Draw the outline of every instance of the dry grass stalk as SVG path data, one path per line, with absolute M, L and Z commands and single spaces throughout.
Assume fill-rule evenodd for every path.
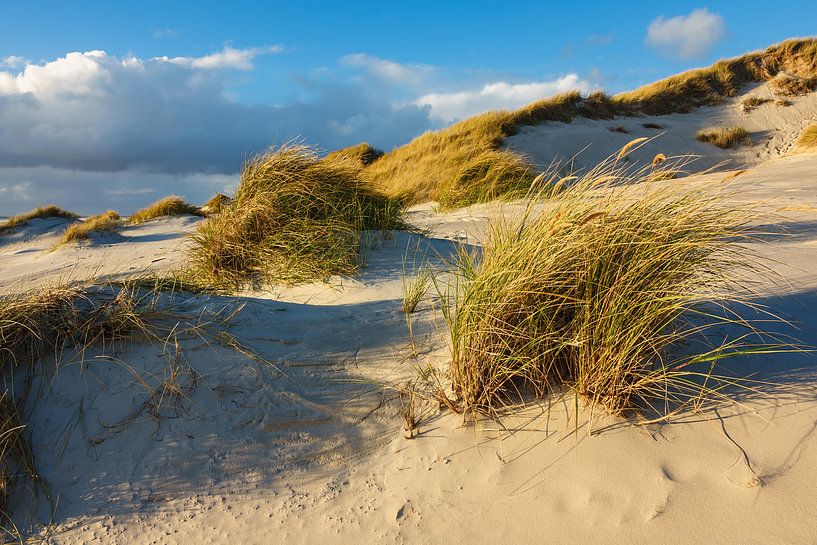
M 723 127 L 701 130 L 696 135 L 697 140 L 715 145 L 717 147 L 724 149 L 732 148 L 740 145 L 749 146 L 752 144 L 751 137 L 748 131 L 742 127 Z
M 204 214 L 200 208 L 185 201 L 180 196 L 167 196 L 136 212 L 128 218 L 128 224 L 139 224 L 162 217 L 188 215 L 203 216 Z
M 743 113 L 748 113 L 752 111 L 762 105 L 773 101 L 769 98 L 753 97 L 748 97 L 742 101 L 741 105 Z
M 716 193 L 649 181 L 650 168 L 631 173 L 615 162 L 604 164 L 554 196 L 550 193 L 538 195 L 524 217 L 499 220 L 491 226 L 480 252 L 462 251 L 455 262 L 456 280 L 441 292 L 451 340 L 452 358 L 449 371 L 459 406 L 464 410 L 494 413 L 525 398 L 526 393 L 541 396 L 568 386 L 592 404 L 618 415 L 646 408 L 666 417 L 674 410 L 720 392 L 731 381 L 715 375 L 713 367 L 722 358 L 765 349 L 751 346 L 747 337 L 728 339 L 686 355 L 676 350 L 681 343 L 701 340 L 707 325 L 692 325 L 691 319 L 709 314 L 700 305 L 727 305 L 740 296 L 725 295 L 724 288 L 742 284 L 734 274 L 735 266 L 751 266 L 754 258 L 733 241 L 747 239 L 750 213 L 723 205 Z M 613 176 L 618 184 L 600 191 L 595 189 L 597 178 Z M 542 197 L 551 199 L 538 213 L 533 204 Z M 719 323 L 736 323 L 737 319 L 723 318 Z

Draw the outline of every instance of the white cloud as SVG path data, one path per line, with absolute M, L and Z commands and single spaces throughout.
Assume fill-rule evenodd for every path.
M 19 68 L 25 65 L 28 61 L 25 57 L 12 55 L 4 58 L 0 59 L 0 68 L 5 68 L 14 69 Z
M 666 56 L 683 60 L 700 57 L 706 54 L 712 46 L 724 37 L 726 29 L 724 21 L 721 15 L 711 12 L 705 8 L 699 8 L 684 16 L 678 16 L 666 19 L 662 15 L 656 18 L 648 25 L 646 40 L 646 44 L 661 54 Z
M 263 55 L 283 52 L 283 47 L 279 45 L 274 46 L 256 47 L 243 49 L 239 49 L 229 46 L 225 46 L 223 50 L 212 54 L 200 57 L 186 57 L 182 56 L 170 58 L 166 57 L 156 57 L 155 60 L 165 61 L 177 65 L 203 69 L 234 69 L 248 71 L 254 69 L 253 60 L 257 57 Z
M 363 53 L 357 53 L 344 56 L 340 59 L 340 64 L 347 67 L 364 69 L 369 73 L 393 83 L 414 84 L 420 83 L 434 72 L 434 68 L 428 65 L 420 64 L 405 64 L 377 57 Z
M 152 34 L 154 39 L 159 39 L 174 38 L 179 36 L 181 34 L 176 29 L 170 28 L 160 28 L 154 30 Z
M 533 101 L 566 91 L 575 90 L 586 92 L 592 87 L 588 81 L 581 79 L 575 72 L 551 81 L 514 84 L 501 81 L 485 84 L 481 89 L 446 93 L 432 93 L 422 96 L 414 102 L 418 105 L 426 105 L 430 107 L 432 116 L 447 121 L 462 119 L 487 110 L 508 109 L 518 108 Z
M 246 68 L 247 56 L 231 57 L 230 47 L 219 53 L 176 63 L 167 58 L 145 59 L 113 56 L 101 51 L 73 52 L 49 62 L 32 64 L 14 72 L 0 70 L 0 170 L 7 174 L 0 177 L 0 214 L 13 213 L 50 199 L 50 195 L 80 203 L 96 203 L 89 213 L 111 206 L 114 195 L 100 190 L 101 186 L 115 191 L 130 190 L 152 175 L 163 175 L 164 184 L 156 183 L 157 193 L 175 193 L 175 176 L 183 176 L 190 188 L 209 175 L 235 175 L 244 157 L 297 136 L 328 151 L 365 140 L 387 149 L 433 127 L 427 108 L 397 100 L 369 80 L 310 80 L 304 77 L 294 83 L 308 89 L 307 97 L 277 106 L 261 104 L 248 105 L 235 98 L 231 73 L 213 68 Z M 85 174 L 100 180 L 99 184 L 79 183 Z M 252 54 L 261 54 L 262 48 L 252 48 Z M 107 176 L 110 186 L 101 183 Z

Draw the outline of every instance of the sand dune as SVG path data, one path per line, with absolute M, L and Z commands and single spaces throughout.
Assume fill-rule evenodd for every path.
M 372 246 L 359 277 L 224 297 L 175 294 L 176 308 L 204 323 L 245 305 L 226 330 L 251 351 L 243 354 L 199 335 L 180 335 L 179 348 L 135 345 L 111 359 L 86 354 L 84 364 L 67 364 L 36 377 L 29 424 L 37 459 L 57 507 L 52 516 L 47 502 L 21 502 L 15 520 L 54 524 L 41 530 L 55 543 L 308 543 L 341 542 L 460 543 L 492 541 L 499 534 L 506 543 L 530 543 L 548 539 L 561 543 L 588 543 L 603 538 L 610 543 L 809 543 L 817 540 L 817 507 L 813 501 L 817 459 L 817 377 L 809 354 L 768 355 L 753 359 L 739 370 L 769 384 L 714 411 L 684 414 L 671 425 L 634 426 L 620 419 L 593 414 L 571 397 L 538 403 L 502 421 L 463 422 L 462 417 L 431 408 L 422 416 L 418 438 L 404 439 L 392 391 L 378 387 L 412 378 L 417 364 L 443 365 L 449 356 L 441 317 L 430 300 L 422 303 L 413 321 L 418 357 L 414 359 L 401 309 L 401 277 L 413 274 L 426 257 L 435 261 L 453 250 L 455 242 L 477 243 L 492 216 L 515 213 L 522 203 L 478 205 L 441 215 L 425 204 L 410 210 L 409 220 L 428 234 L 400 234 Z M 798 155 L 768 161 L 733 180 L 736 199 L 762 203 L 770 232 L 787 234 L 754 244 L 785 279 L 762 303 L 797 326 L 799 340 L 817 346 L 817 180 L 817 155 Z M 118 239 L 52 250 L 59 222 L 37 222 L 0 244 L 0 281 L 5 288 L 33 284 L 60 274 L 86 278 L 171 269 L 182 261 L 181 244 L 198 219 L 174 217 L 124 229 Z M 167 378 L 168 362 L 175 362 L 181 397 L 159 400 L 134 378 L 134 371 L 155 386 Z M 598 122 L 575 122 L 552 132 L 583 131 L 618 138 Z M 688 178 L 683 183 L 722 184 L 725 172 Z M 668 116 L 668 131 L 681 126 L 680 117 Z M 701 122 L 695 113 L 685 125 L 690 132 Z M 533 138 L 533 131 L 514 140 L 516 146 Z

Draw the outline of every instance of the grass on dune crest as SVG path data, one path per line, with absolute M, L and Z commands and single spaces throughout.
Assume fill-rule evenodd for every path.
M 231 198 L 225 194 L 217 193 L 201 207 L 201 212 L 207 215 L 217 214 L 221 212 L 223 208 L 230 204 Z
M 364 142 L 334 151 L 326 155 L 326 160 L 334 160 L 340 158 L 344 158 L 349 159 L 363 167 L 371 164 L 384 155 L 384 151 L 373 147 L 367 142 Z
M 121 216 L 115 211 L 109 210 L 104 213 L 92 216 L 81 222 L 75 223 L 69 226 L 65 231 L 59 242 L 56 245 L 57 247 L 69 243 L 89 240 L 92 233 L 112 232 L 119 228 L 122 224 Z
M 796 143 L 796 147 L 800 150 L 813 150 L 817 149 L 817 124 L 812 124 L 805 128 L 800 134 Z
M 441 130 L 425 133 L 407 144 L 387 153 L 363 169 L 363 177 L 388 195 L 410 195 L 411 203 L 439 200 L 445 209 L 493 199 L 506 193 L 514 193 L 526 188 L 536 174 L 524 157 L 509 150 L 499 150 L 504 139 L 518 133 L 520 127 L 554 121 L 567 123 L 580 116 L 592 119 L 610 119 L 614 117 L 643 114 L 656 115 L 687 112 L 696 107 L 717 104 L 726 98 L 735 96 L 747 83 L 768 81 L 783 71 L 804 78 L 817 76 L 817 39 L 800 39 L 786 41 L 761 51 L 717 62 L 710 67 L 688 71 L 626 93 L 610 96 L 598 91 L 583 98 L 579 92 L 566 93 L 535 102 L 517 110 L 489 112 L 466 119 Z
M 401 200 L 383 196 L 373 191 L 359 179 L 360 166 L 348 158 L 340 157 L 320 159 L 312 148 L 300 145 L 285 145 L 254 157 L 244 164 L 235 196 L 219 215 L 211 217 L 192 234 L 189 255 L 188 282 L 198 285 L 235 289 L 250 281 L 290 283 L 326 278 L 332 274 L 353 274 L 359 266 L 363 232 L 367 230 L 390 230 L 404 227 Z
M 748 131 L 742 127 L 723 127 L 719 128 L 706 129 L 699 131 L 696 135 L 696 139 L 700 141 L 712 144 L 719 148 L 726 149 L 733 148 L 740 145 L 751 146 L 751 137 Z
M 802 96 L 814 91 L 817 87 L 817 79 L 814 75 L 802 77 L 785 73 L 781 73 L 769 81 L 769 87 L 775 95 L 787 97 L 793 97 Z
M 167 196 L 136 212 L 128 218 L 128 223 L 133 225 L 143 223 L 161 217 L 187 215 L 202 216 L 204 215 L 200 208 L 185 201 L 180 196 Z
M 0 224 L 0 235 L 26 224 L 30 220 L 38 218 L 48 218 L 55 217 L 73 220 L 79 217 L 77 214 L 62 209 L 52 204 L 46 206 L 42 206 L 21 214 L 9 218 Z
M 493 414 L 531 394 L 542 396 L 565 388 L 617 416 L 643 408 L 665 416 L 674 408 L 718 393 L 731 380 L 717 377 L 713 368 L 719 359 L 762 349 L 751 345 L 750 336 L 728 338 L 710 345 L 703 334 L 720 325 L 740 322 L 734 317 L 699 323 L 715 308 L 727 308 L 732 300 L 725 290 L 742 284 L 735 267 L 753 266 L 753 255 L 734 242 L 749 237 L 749 213 L 723 204 L 718 193 L 649 180 L 655 170 L 628 171 L 615 158 L 554 193 L 554 175 L 547 178 L 524 214 L 492 223 L 480 250 L 462 250 L 454 263 L 455 280 L 447 288 L 440 287 L 453 355 L 449 372 L 460 409 Z

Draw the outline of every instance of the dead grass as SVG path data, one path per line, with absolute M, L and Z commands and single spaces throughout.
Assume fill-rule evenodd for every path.
M 128 224 L 140 224 L 161 217 L 189 215 L 200 216 L 205 215 L 200 208 L 185 201 L 180 196 L 167 196 L 136 212 L 128 218 Z
M 743 113 L 748 113 L 760 106 L 767 103 L 772 102 L 772 99 L 767 98 L 755 97 L 748 97 L 741 102 L 741 106 Z
M 117 350 L 128 340 L 142 336 L 148 338 L 156 337 L 150 320 L 157 314 L 152 297 L 139 295 L 136 290 L 125 287 L 94 288 L 80 286 L 46 285 L 28 293 L 0 295 L 0 371 L 6 379 L 12 373 L 21 373 L 28 377 L 36 364 L 51 357 L 57 366 L 68 351 L 81 359 L 86 350 L 92 346 L 98 346 L 107 351 Z M 38 473 L 28 443 L 21 411 L 25 398 L 13 399 L 8 388 L 0 400 L 0 513 L 7 513 L 6 505 L 10 494 L 20 485 L 20 478 L 27 477 L 29 485 L 46 489 Z
M 38 207 L 25 213 L 11 217 L 4 221 L 0 226 L 0 235 L 4 234 L 16 228 L 26 224 L 32 219 L 57 217 L 72 220 L 77 219 L 79 216 L 75 213 L 64 210 L 52 204 L 50 205 Z
M 371 164 L 384 155 L 383 151 L 373 147 L 368 142 L 364 142 L 334 151 L 326 155 L 326 159 L 331 160 L 342 158 L 350 160 L 362 167 L 367 166 Z
M 702 130 L 696 134 L 696 139 L 700 141 L 712 144 L 719 148 L 726 149 L 733 148 L 740 145 L 751 146 L 751 137 L 748 131 L 741 127 L 721 127 Z
M 359 178 L 360 168 L 352 160 L 342 157 L 320 159 L 313 149 L 299 145 L 286 145 L 249 159 L 242 168 L 240 183 L 233 200 L 219 215 L 211 217 L 192 234 L 190 249 L 190 283 L 228 290 L 237 288 L 250 281 L 293 283 L 324 278 L 336 274 L 353 274 L 361 263 L 361 243 L 364 231 L 403 228 L 401 201 L 385 197 L 371 190 Z
M 781 73 L 769 81 L 769 87 L 775 95 L 787 97 L 794 97 L 806 95 L 817 88 L 817 77 L 809 76 L 803 77 Z
M 724 205 L 719 194 L 649 180 L 650 168 L 631 173 L 614 160 L 575 181 L 554 196 L 548 181 L 524 215 L 493 222 L 479 251 L 461 251 L 453 266 L 457 279 L 442 289 L 438 283 L 453 354 L 449 372 L 460 409 L 495 414 L 511 404 L 568 388 L 591 404 L 617 415 L 646 410 L 664 416 L 712 396 L 721 396 L 721 389 L 735 382 L 716 375 L 714 365 L 721 359 L 764 349 L 739 336 L 709 343 L 705 334 L 713 327 L 740 323 L 726 312 L 720 319 L 716 310 L 741 299 L 736 290 L 749 287 L 736 272 L 736 266 L 752 267 L 755 262 L 744 246 L 734 243 L 748 238 L 751 213 Z
M 55 246 L 56 247 L 73 242 L 85 241 L 90 239 L 92 233 L 115 232 L 123 223 L 118 213 L 110 209 L 104 213 L 90 217 L 83 221 L 70 225 L 65 231 L 61 239 Z
M 228 196 L 221 193 L 217 193 L 201 207 L 201 212 L 207 215 L 218 214 L 233 200 Z
M 799 150 L 813 150 L 817 149 L 817 124 L 812 124 L 805 128 L 800 134 L 796 143 L 796 148 Z
M 499 149 L 504 139 L 517 133 L 520 127 L 554 121 L 567 123 L 579 115 L 597 120 L 636 114 L 661 115 L 689 111 L 694 107 L 717 104 L 726 98 L 735 96 L 744 85 L 752 82 L 767 81 L 783 71 L 803 77 L 813 77 L 817 72 L 817 39 L 800 39 L 787 41 L 770 47 L 765 50 L 718 62 L 710 67 L 685 72 L 637 89 L 611 97 L 599 91 L 583 98 L 578 92 L 566 93 L 536 102 L 514 111 L 489 112 L 472 117 L 439 131 L 427 132 L 405 145 L 387 153 L 363 170 L 363 176 L 376 187 L 391 196 L 408 196 L 410 202 L 441 201 L 443 208 L 461 206 L 520 192 L 529 187 L 535 175 L 525 158 L 513 152 Z

